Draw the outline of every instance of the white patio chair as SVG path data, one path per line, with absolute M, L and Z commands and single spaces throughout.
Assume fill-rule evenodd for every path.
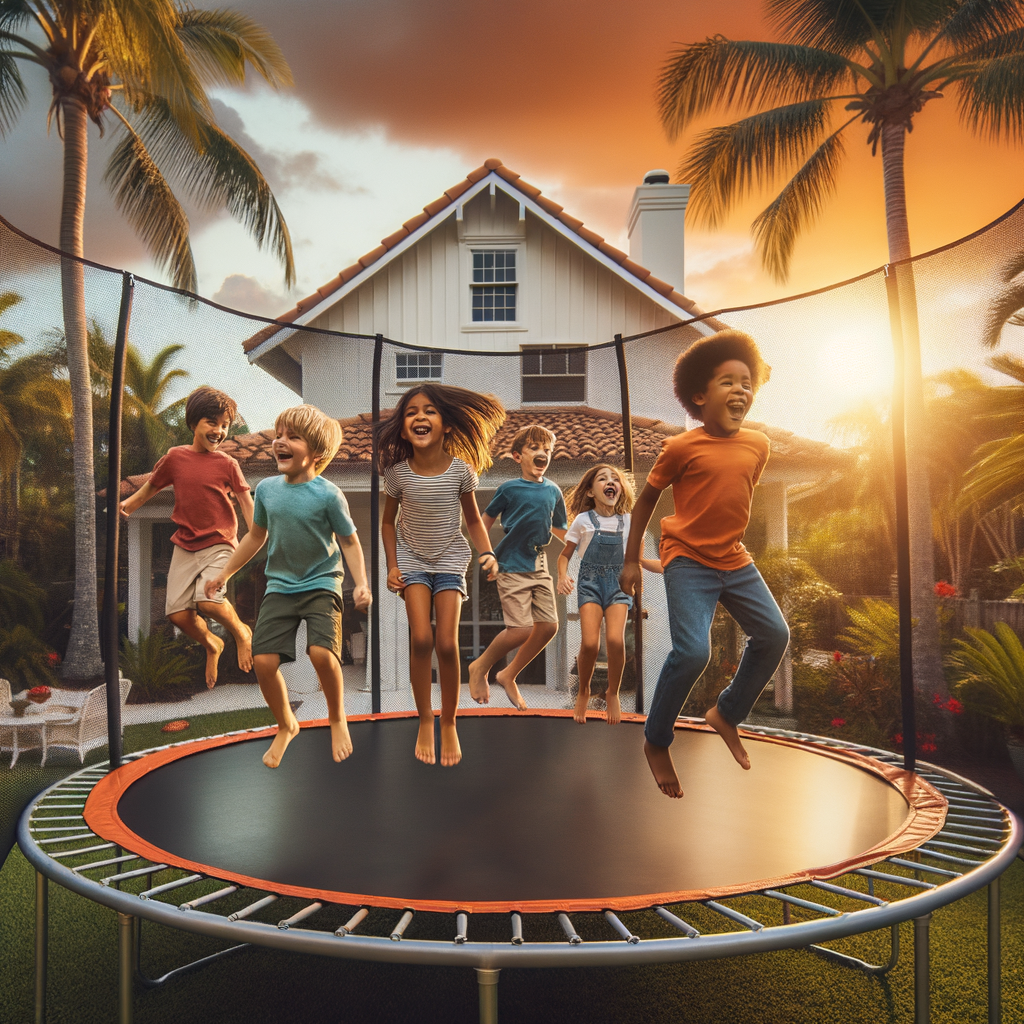
M 13 715 L 13 710 L 10 704 L 12 697 L 11 685 L 7 679 L 0 678 L 0 716 Z M 0 751 L 11 750 L 13 741 L 13 735 L 11 730 L 0 728 Z
M 58 706 L 48 709 L 52 712 L 65 711 L 76 715 L 69 723 L 53 724 L 48 727 L 47 748 L 51 750 L 58 747 L 76 750 L 82 764 L 86 753 L 107 743 L 106 685 L 100 685 L 89 691 L 83 704 L 80 708 Z M 122 678 L 120 682 L 120 701 L 122 712 L 132 684 L 130 680 Z

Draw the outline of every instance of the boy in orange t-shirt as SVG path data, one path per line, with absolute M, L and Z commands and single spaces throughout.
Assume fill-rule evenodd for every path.
M 769 456 L 769 440 L 763 433 L 742 427 L 756 391 L 770 374 L 753 339 L 740 331 L 726 330 L 696 342 L 677 359 L 673 379 L 676 396 L 689 414 L 704 425 L 667 439 L 634 509 L 620 586 L 628 594 L 634 594 L 640 575 L 640 554 L 644 533 L 663 489 L 673 487 L 674 513 L 661 521 L 660 557 L 664 572 L 672 646 L 660 674 L 645 727 L 645 753 L 660 790 L 672 798 L 683 795 L 669 749 L 674 737 L 674 724 L 690 692 L 710 661 L 710 627 L 719 601 L 749 637 L 735 675 L 704 719 L 722 736 L 737 762 L 746 770 L 751 766 L 737 729 L 777 669 L 788 644 L 790 632 L 778 607 L 741 540 L 749 521 L 752 494 Z

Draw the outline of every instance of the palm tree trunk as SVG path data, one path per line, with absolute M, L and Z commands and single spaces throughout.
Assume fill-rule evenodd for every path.
M 96 505 L 93 452 L 92 394 L 88 359 L 84 267 L 79 261 L 63 260 L 61 270 L 64 324 L 72 402 L 75 503 L 75 597 L 70 634 L 62 671 L 64 678 L 90 678 L 102 674 L 103 668 L 99 645 L 96 552 Z M 87 114 L 84 104 L 74 96 L 62 99 L 64 144 L 63 192 L 60 231 L 60 249 L 78 257 L 84 256 L 83 227 L 86 192 L 87 160 Z
M 907 263 L 897 268 L 903 325 L 905 364 L 905 404 L 911 568 L 911 603 L 917 623 L 913 633 L 913 662 L 915 686 L 925 693 L 946 695 L 946 686 L 942 669 L 938 621 L 934 590 L 935 578 L 931 499 L 925 447 L 925 413 L 916 291 L 912 264 Z M 888 124 L 883 127 L 881 138 L 888 242 L 890 263 L 906 260 L 911 256 L 904 178 L 904 146 L 906 130 L 902 124 Z

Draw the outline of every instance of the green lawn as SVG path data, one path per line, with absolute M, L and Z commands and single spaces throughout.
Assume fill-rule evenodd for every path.
M 644 968 L 503 971 L 498 989 L 502 1022 L 644 1022 L 722 1022 L 726 1024 L 893 1024 L 913 1021 L 913 942 L 911 925 L 903 925 L 901 961 L 886 979 L 879 980 L 827 964 L 805 952 L 786 951 L 735 960 Z M 381 966 L 253 948 L 136 998 L 136 1024 L 201 1021 L 247 1024 L 290 1022 L 473 1022 L 477 1014 L 475 975 L 471 970 Z M 114 912 L 51 884 L 49 1024 L 105 1024 L 116 1019 L 116 929 Z M 986 1022 L 986 894 L 984 890 L 934 915 L 932 926 L 932 1021 L 936 1024 Z M 0 1022 L 18 1024 L 32 1021 L 33 953 L 33 871 L 18 851 L 13 851 L 0 871 Z M 1024 1024 L 1024 864 L 1018 859 L 1003 878 L 1003 1022 Z M 152 976 L 221 947 L 216 941 L 145 923 L 143 967 Z M 69 759 L 44 771 L 30 761 L 3 775 L 3 814 L 9 815 L 15 792 L 26 796 L 75 767 Z M 196 718 L 188 735 L 199 736 L 268 723 L 265 710 Z M 835 947 L 879 962 L 888 955 L 887 932 L 844 940 Z M 130 751 L 167 741 L 157 724 L 128 728 L 124 743 Z M 421 936 L 438 923 L 431 915 L 416 915 Z M 323 922 L 334 925 L 339 911 L 328 907 Z

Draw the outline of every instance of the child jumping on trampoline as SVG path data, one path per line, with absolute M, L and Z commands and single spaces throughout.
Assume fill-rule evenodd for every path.
M 578 584 L 578 602 L 581 633 L 581 646 L 577 659 L 579 686 L 573 717 L 576 722 L 585 724 L 591 681 L 600 645 L 601 623 L 605 622 L 608 663 L 607 722 L 617 725 L 621 720 L 620 686 L 625 660 L 625 625 L 633 599 L 619 587 L 619 576 L 624 566 L 624 547 L 629 535 L 631 510 L 635 496 L 631 482 L 621 469 L 607 464 L 599 464 L 588 471 L 568 496 L 568 510 L 573 522 L 565 535 L 565 546 L 558 560 L 558 592 L 568 596 L 577 584 L 568 574 L 569 561 L 578 548 L 581 555 Z M 660 572 L 660 563 L 642 558 L 644 568 Z
M 436 651 L 439 666 L 441 765 L 452 766 L 462 759 L 456 724 L 461 676 L 458 631 L 462 603 L 467 596 L 465 573 L 472 553 L 460 530 L 463 514 L 483 570 L 491 580 L 499 568 L 476 502 L 477 473 L 491 466 L 490 442 L 505 419 L 505 410 L 496 398 L 449 385 L 423 384 L 407 392 L 391 416 L 380 425 L 378 435 L 379 467 L 387 494 L 380 524 L 388 571 L 387 588 L 403 598 L 410 627 L 410 680 L 419 720 L 415 757 L 428 764 L 435 764 L 434 722 L 431 695 L 431 655 Z M 437 633 L 431 627 L 432 610 Z
M 174 508 L 171 517 L 178 527 L 171 539 L 174 546 L 167 581 L 165 612 L 169 622 L 202 645 L 206 652 L 205 680 L 208 688 L 215 687 L 224 641 L 208 628 L 204 619 L 211 618 L 223 625 L 235 640 L 239 667 L 244 673 L 252 670 L 251 631 L 239 618 L 223 590 L 207 593 L 204 584 L 221 571 L 237 545 L 237 518 L 230 498 L 233 493 L 249 529 L 253 522 L 253 503 L 248 485 L 235 458 L 219 451 L 238 410 L 235 402 L 228 395 L 207 385 L 195 389 L 185 401 L 186 426 L 193 432 L 193 444 L 173 447 L 157 462 L 149 479 L 135 494 L 120 503 L 120 512 L 125 518 L 169 485 L 174 487 Z
M 533 424 L 518 430 L 511 443 L 511 455 L 521 469 L 521 477 L 501 484 L 484 512 L 483 521 L 487 531 L 499 520 L 506 533 L 495 549 L 499 567 L 497 582 L 505 628 L 469 667 L 470 694 L 479 703 L 489 703 L 488 673 L 494 664 L 515 648 L 520 648 L 512 662 L 495 675 L 514 707 L 524 711 L 527 705 L 517 685 L 517 676 L 556 635 L 558 627 L 554 588 L 543 549 L 550 541 L 552 533 L 563 540 L 568 523 L 560 487 L 544 478 L 552 457 L 556 436 L 543 425 Z
M 789 631 L 784 618 L 741 540 L 749 521 L 752 494 L 769 456 L 769 440 L 763 433 L 742 427 L 756 392 L 770 372 L 752 338 L 740 331 L 726 330 L 696 342 L 677 359 L 672 380 L 677 398 L 691 416 L 703 425 L 667 439 L 636 504 L 620 584 L 625 593 L 635 594 L 640 575 L 640 552 L 644 533 L 663 489 L 673 487 L 674 514 L 661 520 L 660 558 L 664 569 L 672 647 L 660 674 L 645 728 L 645 753 L 656 782 L 664 794 L 679 799 L 683 794 L 670 752 L 676 718 L 710 658 L 710 628 L 717 603 L 721 603 L 749 637 L 734 677 L 705 715 L 706 723 L 721 735 L 741 768 L 751 767 L 737 729 L 777 669 L 788 645 Z
M 286 409 L 276 419 L 273 452 L 280 475 L 263 480 L 256 487 L 253 525 L 219 575 L 206 583 L 207 594 L 217 591 L 269 541 L 265 573 L 268 582 L 253 636 L 253 658 L 261 691 L 278 725 L 278 732 L 262 760 L 269 769 L 278 767 L 289 743 L 299 733 L 299 725 L 290 707 L 286 683 L 279 669 L 281 662 L 294 662 L 297 629 L 303 618 L 307 625 L 307 651 L 327 700 L 333 758 L 337 763 L 349 756 L 353 749 L 345 715 L 342 669 L 343 554 L 355 582 L 353 597 L 356 608 L 364 611 L 371 603 L 363 554 L 342 490 L 321 476 L 339 449 L 343 436 L 340 424 L 309 404 Z

